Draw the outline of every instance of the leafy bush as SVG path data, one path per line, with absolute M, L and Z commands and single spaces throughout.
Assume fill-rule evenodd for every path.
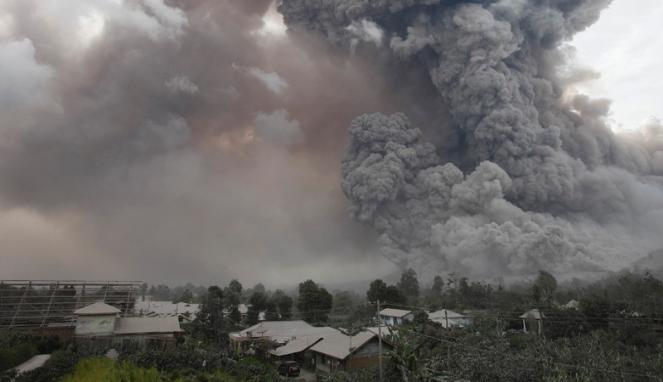
M 0 372 L 10 369 L 26 361 L 35 355 L 43 353 L 50 353 L 59 347 L 59 342 L 57 337 L 52 337 L 36 336 L 26 332 L 6 331 L 0 332 Z
M 94 382 L 98 381 L 111 382 L 159 382 L 164 381 L 156 369 L 146 369 L 140 368 L 128 362 L 116 362 L 107 358 L 91 358 L 81 360 L 76 366 L 73 374 L 66 376 L 62 382 Z
M 8 348 L 0 348 L 0 372 L 7 370 L 16 366 L 26 361 L 36 354 L 38 354 L 38 350 L 36 346 L 29 343 L 16 345 Z
M 71 349 L 66 349 L 68 350 L 54 352 L 49 360 L 42 367 L 20 375 L 16 378 L 15 382 L 51 382 L 60 380 L 65 375 L 72 372 L 80 358 L 80 355 Z
M 228 358 L 224 357 L 221 352 L 210 349 L 199 349 L 192 346 L 180 346 L 157 350 L 151 350 L 139 351 L 132 353 L 123 353 L 120 359 L 128 361 L 145 368 L 155 368 L 161 371 L 194 370 L 198 372 L 203 371 L 211 371 L 226 368 L 229 362 Z

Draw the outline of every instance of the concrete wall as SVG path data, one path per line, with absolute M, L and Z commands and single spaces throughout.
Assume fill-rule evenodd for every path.
M 106 315 L 102 316 L 79 316 L 77 319 L 75 331 L 75 335 L 80 336 L 95 336 L 112 335 L 115 327 L 116 320 L 116 316 L 112 315 Z

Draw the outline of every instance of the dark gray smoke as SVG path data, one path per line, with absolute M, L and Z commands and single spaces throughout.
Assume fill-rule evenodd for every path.
M 411 266 L 428 274 L 451 270 L 477 276 L 525 274 L 543 268 L 561 273 L 616 269 L 663 245 L 659 230 L 663 221 L 663 176 L 660 126 L 653 122 L 643 137 L 620 137 L 611 132 L 605 121 L 610 102 L 579 96 L 569 99 L 563 94 L 570 77 L 561 75 L 565 61 L 561 45 L 596 21 L 611 0 L 488 0 L 480 1 L 422 0 L 284 0 L 280 8 L 291 31 L 312 31 L 358 55 L 372 51 L 379 63 L 392 71 L 388 75 L 405 86 L 414 73 L 425 74 L 438 93 L 433 95 L 425 88 L 408 102 L 421 103 L 422 130 L 412 126 L 404 114 L 368 114 L 355 119 L 350 130 L 351 142 L 342 166 L 342 189 L 352 204 L 353 217 L 377 229 L 385 256 L 404 266 Z M 442 114 L 448 118 L 430 124 Z

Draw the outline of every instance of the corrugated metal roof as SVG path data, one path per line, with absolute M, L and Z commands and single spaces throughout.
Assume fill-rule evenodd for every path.
M 351 337 L 339 332 L 335 334 L 331 334 L 326 336 L 319 342 L 312 347 L 311 350 L 340 360 L 343 360 L 367 343 L 367 342 L 376 337 L 374 333 L 367 331 L 358 333 L 357 335 Z
M 182 332 L 177 317 L 160 317 L 156 318 L 138 317 L 133 317 L 129 318 L 122 318 L 118 319 L 114 333 L 115 335 L 130 334 L 144 334 L 167 333 L 173 333 Z
M 400 318 L 405 316 L 411 313 L 411 311 L 407 310 L 403 310 L 390 308 L 386 308 L 380 311 L 381 316 L 395 317 Z
M 97 302 L 74 311 L 74 314 L 79 315 L 112 315 L 117 314 L 121 312 L 120 310 L 114 307 L 102 302 Z

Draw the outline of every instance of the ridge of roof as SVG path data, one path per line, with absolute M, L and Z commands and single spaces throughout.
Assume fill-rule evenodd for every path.
M 403 317 L 413 312 L 409 310 L 396 309 L 392 308 L 386 308 L 381 310 L 379 314 L 381 315 L 393 317 Z
M 363 331 L 351 337 L 339 332 L 325 337 L 320 341 L 310 348 L 313 351 L 341 360 L 343 360 L 358 350 L 371 340 L 378 336 L 370 331 Z
M 103 302 L 99 301 L 81 308 L 74 311 L 74 314 L 79 315 L 112 315 L 121 313 L 121 311 L 115 307 L 114 307 Z

